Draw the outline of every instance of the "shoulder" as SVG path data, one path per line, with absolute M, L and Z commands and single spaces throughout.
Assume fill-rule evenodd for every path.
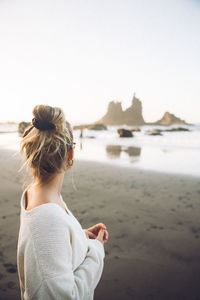
M 30 210 L 27 210 L 26 212 L 26 216 L 29 217 L 30 220 L 37 220 L 41 219 L 41 221 L 46 219 L 49 218 L 53 218 L 53 220 L 57 218 L 62 219 L 60 220 L 65 219 L 66 215 L 66 214 L 62 207 L 59 205 L 55 203 L 50 203 L 51 202 L 42 204 L 36 206 Z
M 44 239 L 46 235 L 51 236 L 55 236 L 59 237 L 63 232 L 67 233 L 70 229 L 70 221 L 68 216 L 64 210 L 57 204 L 53 203 L 45 203 L 47 204 L 42 204 L 29 211 L 26 215 L 27 218 L 28 216 L 28 224 L 30 232 L 33 238 L 35 235 L 38 239 L 40 237 Z
M 41 205 L 40 209 L 34 210 L 34 214 L 28 217 L 28 223 L 29 237 L 32 241 L 37 263 L 40 265 L 40 269 L 44 277 L 54 275 L 62 272 L 62 266 L 63 262 L 68 263 L 71 259 L 72 254 L 71 251 L 71 235 L 72 235 L 70 223 L 67 219 L 64 210 L 62 213 L 62 208 L 57 205 L 48 205 L 44 204 L 46 205 Z

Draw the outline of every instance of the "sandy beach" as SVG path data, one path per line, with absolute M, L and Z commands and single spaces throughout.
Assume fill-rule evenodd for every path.
M 105 248 L 105 264 L 102 278 L 95 291 L 95 300 L 107 299 L 112 300 L 126 299 L 149 300 L 195 300 L 200 299 L 199 275 L 200 271 L 200 178 L 190 176 L 165 174 L 140 170 L 129 169 L 124 167 L 114 166 L 99 163 L 83 161 L 75 161 L 73 169 L 65 175 L 62 194 L 64 200 L 72 212 L 77 218 L 84 228 L 100 222 L 106 223 L 110 236 Z M 20 200 L 22 191 L 23 175 L 17 172 L 20 166 L 21 159 L 19 155 L 13 156 L 14 152 L 7 150 L 0 150 L 0 176 L 1 180 L 0 199 L 0 300 L 14 299 L 19 300 L 20 296 L 16 262 L 16 250 L 19 226 L 20 206 Z

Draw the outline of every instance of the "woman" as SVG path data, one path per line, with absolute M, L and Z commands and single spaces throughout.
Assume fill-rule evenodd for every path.
M 21 202 L 20 228 L 19 232 L 17 252 L 17 261 L 18 271 L 21 293 L 21 299 L 42 300 L 56 299 L 57 300 L 77 299 L 91 300 L 94 296 L 94 291 L 100 279 L 103 269 L 105 253 L 104 248 L 104 244 L 108 239 L 108 233 L 104 224 L 100 223 L 93 226 L 87 229 L 83 229 L 78 221 L 73 215 L 63 200 L 61 193 L 63 180 L 65 172 L 73 166 L 74 146 L 72 132 L 65 119 L 64 113 L 60 108 L 43 105 L 38 105 L 33 110 L 34 117 L 31 124 L 23 134 L 23 138 L 20 143 L 20 154 L 25 153 L 25 165 L 32 171 L 33 181 L 22 193 Z

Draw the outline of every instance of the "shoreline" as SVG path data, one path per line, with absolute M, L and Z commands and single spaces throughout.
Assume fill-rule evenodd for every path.
M 200 194 L 200 179 L 192 176 L 170 174 L 113 166 L 102 163 L 82 161 L 75 161 L 73 168 L 65 176 L 62 192 L 63 199 L 84 229 L 99 222 L 105 223 L 108 228 L 109 239 L 105 246 L 106 252 L 102 277 L 95 291 L 95 300 L 106 298 L 111 300 L 146 299 L 163 300 L 167 299 L 180 300 L 196 300 L 199 296 L 200 291 L 198 278 L 200 270 L 200 256 L 199 252 L 200 230 L 199 214 L 200 210 L 199 198 Z M 18 279 L 16 271 L 16 249 L 19 225 L 20 201 L 22 191 L 23 175 L 17 172 L 21 160 L 20 156 L 13 156 L 13 151 L 2 149 L 0 153 L 1 170 L 0 168 L 1 184 L 0 239 L 1 243 L 0 258 L 0 294 L 3 299 L 20 299 Z M 73 179 L 75 184 L 73 188 Z
M 110 162 L 104 162 L 86 159 L 80 159 L 76 161 L 73 163 L 78 163 L 91 164 L 95 164 L 101 166 L 105 166 L 109 168 L 111 167 L 113 168 L 120 169 L 129 170 L 133 172 L 140 172 L 152 174 L 152 173 L 159 176 L 160 175 L 165 175 L 179 177 L 183 177 L 188 178 L 186 179 L 192 178 L 195 180 L 200 180 L 200 175 L 188 174 L 184 173 L 172 172 L 167 171 L 159 170 L 146 169 L 142 167 L 138 167 L 138 166 L 133 167 L 127 164 L 117 164 Z
M 111 167 L 116 166 L 139 170 L 169 174 L 185 175 L 194 176 L 200 179 L 200 168 L 198 167 L 200 164 L 200 146 L 198 137 L 192 137 L 192 133 L 190 133 L 190 139 L 183 138 L 182 134 L 181 143 L 179 143 L 179 138 L 174 138 L 176 142 L 176 146 L 172 144 L 169 144 L 162 139 L 165 137 L 145 137 L 142 143 L 138 143 L 137 137 L 131 141 L 127 139 L 106 139 L 101 136 L 98 138 L 93 139 L 87 138 L 80 140 L 77 134 L 74 138 L 76 143 L 75 160 L 80 161 L 100 163 L 104 163 Z M 7 149 L 17 152 L 19 151 L 19 143 L 21 139 L 16 132 L 12 134 L 2 134 L 0 140 L 0 148 Z M 159 144 L 159 139 L 161 139 L 163 143 Z

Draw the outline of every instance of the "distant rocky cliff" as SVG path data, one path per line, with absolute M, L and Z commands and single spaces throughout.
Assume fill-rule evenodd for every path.
M 95 123 L 99 123 L 107 125 L 138 125 L 136 126 L 145 125 L 171 125 L 175 124 L 179 125 L 183 125 L 187 124 L 185 121 L 168 112 L 165 112 L 162 118 L 156 122 L 150 123 L 145 122 L 142 113 L 142 102 L 134 95 L 132 101 L 132 103 L 130 107 L 123 111 L 122 109 L 121 102 L 117 102 L 111 101 L 108 105 L 107 113 L 97 122 Z
M 132 105 L 130 107 L 123 111 L 122 109 L 121 102 L 113 102 L 113 101 L 109 103 L 107 112 L 104 116 L 104 117 L 100 119 L 97 123 L 102 123 L 106 125 L 120 125 L 124 124 L 129 125 L 144 125 L 145 123 L 142 113 L 142 105 L 141 101 L 133 95 Z
M 184 125 L 188 124 L 183 120 L 171 113 L 167 112 L 164 113 L 163 117 L 159 120 L 155 122 L 151 123 L 149 122 L 145 122 L 143 117 L 142 110 L 142 103 L 134 94 L 131 106 L 124 110 L 122 109 L 121 102 L 115 102 L 113 101 L 109 102 L 107 111 L 105 115 L 98 121 L 94 123 L 78 125 L 73 127 L 74 130 L 78 129 L 81 130 L 85 129 L 94 130 L 107 130 L 106 125 L 128 125 L 132 126 L 151 125 L 163 125 L 167 126 L 172 125 Z M 31 123 L 24 122 L 20 122 L 18 128 L 19 134 L 23 134 L 24 130 Z M 134 128 L 134 131 L 138 130 L 138 128 Z M 69 123 L 65 125 L 69 126 Z
M 153 123 L 153 125 L 171 125 L 176 124 L 183 125 L 187 123 L 183 120 L 175 116 L 175 115 L 168 112 L 165 112 L 162 118 L 159 120 Z

